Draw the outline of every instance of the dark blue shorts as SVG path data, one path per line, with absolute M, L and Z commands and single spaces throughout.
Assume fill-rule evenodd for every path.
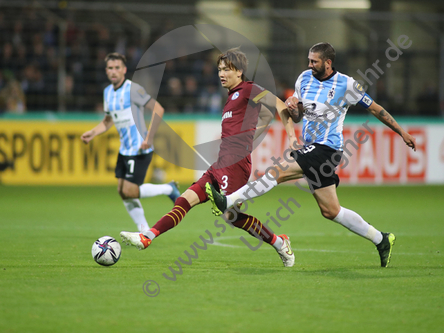
M 124 156 L 119 153 L 115 170 L 115 174 L 116 178 L 124 179 L 128 181 L 136 184 L 140 186 L 143 184 L 146 176 L 146 173 L 152 159 L 153 153 L 152 151 L 151 153 L 147 154 L 132 156 Z
M 336 167 L 340 164 L 342 158 L 343 152 L 322 144 L 314 143 L 315 144 L 308 145 L 301 149 L 292 151 L 290 154 L 297 162 L 303 171 L 309 185 L 312 190 L 314 190 L 335 184 L 337 188 L 340 182 L 338 176 L 335 172 Z

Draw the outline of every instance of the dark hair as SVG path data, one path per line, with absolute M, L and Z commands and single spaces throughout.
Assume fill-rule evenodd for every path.
M 113 60 L 121 60 L 125 67 L 126 65 L 126 61 L 127 61 L 125 56 L 116 52 L 111 53 L 107 54 L 104 60 L 106 65 L 108 61 Z
M 334 63 L 336 54 L 335 50 L 332 45 L 326 42 L 321 42 L 314 45 L 310 48 L 309 52 L 314 53 L 319 53 L 320 58 L 325 62 L 328 58 L 329 59 Z
M 245 54 L 246 53 L 241 52 L 239 47 L 238 47 L 227 50 L 225 53 L 219 55 L 217 59 L 217 66 L 219 66 L 220 62 L 223 60 L 227 67 L 233 70 L 238 70 L 242 71 L 242 81 L 246 81 L 246 77 L 245 75 L 247 68 L 248 64 L 248 60 Z

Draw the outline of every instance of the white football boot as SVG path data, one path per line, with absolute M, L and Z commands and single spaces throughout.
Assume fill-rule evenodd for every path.
M 277 250 L 277 252 L 282 260 L 283 263 L 285 267 L 291 267 L 294 265 L 295 259 L 294 253 L 292 249 L 291 250 L 291 245 L 290 240 L 288 236 L 284 234 L 277 236 L 282 238 L 283 240 L 283 244 L 281 248 L 282 249 Z
M 146 249 L 151 243 L 152 241 L 151 239 L 138 232 L 130 232 L 122 231 L 120 234 L 122 241 L 128 245 L 131 245 L 136 247 L 140 250 Z

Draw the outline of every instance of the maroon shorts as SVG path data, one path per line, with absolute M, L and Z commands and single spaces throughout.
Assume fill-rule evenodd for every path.
M 249 155 L 242 159 L 237 158 L 237 162 L 230 165 L 230 160 L 236 157 L 228 154 L 219 158 L 202 176 L 199 180 L 194 183 L 189 189 L 193 190 L 199 197 L 201 203 L 209 200 L 205 192 L 205 185 L 207 182 L 213 185 L 217 190 L 223 190 L 226 195 L 228 195 L 234 192 L 243 186 L 248 182 L 251 172 L 251 156 Z

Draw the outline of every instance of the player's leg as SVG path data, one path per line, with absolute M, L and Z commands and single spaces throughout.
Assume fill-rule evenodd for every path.
M 241 213 L 233 213 L 231 210 L 224 213 L 224 220 L 236 227 L 244 230 L 254 237 L 260 239 L 266 243 L 272 245 L 278 253 L 285 267 L 293 267 L 295 259 L 294 254 L 291 248 L 290 240 L 288 236 L 283 234 L 278 236 L 266 225 L 253 216 Z
M 143 179 L 140 180 L 141 177 L 134 178 L 134 175 L 128 171 L 133 171 L 137 168 L 144 168 L 144 166 L 137 166 L 132 156 L 124 156 L 119 154 L 116 166 L 115 173 L 118 180 L 118 192 L 128 213 L 138 228 L 139 232 L 143 232 L 149 230 L 149 227 L 145 217 L 143 208 L 138 196 L 139 191 L 138 184 L 131 182 L 131 181 L 141 181 L 143 184 Z M 131 175 L 130 181 L 124 177 Z
M 291 162 L 285 162 L 276 166 L 272 166 L 266 170 L 271 169 L 266 174 L 254 181 L 246 184 L 238 190 L 227 196 L 227 202 L 229 206 L 233 206 L 237 199 L 241 202 L 263 195 L 268 192 L 280 183 L 301 178 L 303 176 L 303 172 L 296 160 Z
M 165 184 L 156 184 L 146 183 L 142 184 L 139 188 L 140 192 L 140 198 L 146 198 L 161 195 L 167 195 L 174 203 L 180 195 L 177 182 L 173 181 Z
M 194 191 L 199 191 L 200 186 L 197 188 L 193 186 L 186 190 L 176 201 L 173 209 L 162 217 L 148 232 L 143 234 L 152 241 L 156 237 L 177 226 L 182 220 L 191 208 L 199 204 L 201 201 L 198 194 Z
M 191 208 L 199 204 L 199 203 L 207 201 L 207 197 L 203 189 L 204 185 L 207 181 L 211 181 L 211 179 L 207 172 L 202 177 L 181 195 L 176 201 L 173 209 L 162 217 L 149 231 L 142 233 L 137 233 L 122 231 L 120 234 L 123 242 L 135 246 L 141 250 L 147 248 L 156 237 L 177 226 L 182 220 Z
M 390 233 L 382 233 L 367 222 L 357 213 L 340 205 L 337 195 L 335 184 L 321 188 L 315 190 L 313 194 L 324 217 L 340 224 L 356 234 L 369 240 L 375 244 L 380 254 L 381 262 L 381 267 L 386 267 L 390 260 L 392 247 L 393 247 L 395 239 L 394 235 Z
M 134 191 L 138 190 L 138 186 L 135 184 L 129 182 L 124 179 L 118 178 L 118 191 L 122 199 L 124 205 L 128 213 L 138 228 L 139 232 L 143 232 L 149 230 L 149 227 L 145 217 L 144 212 L 142 205 L 140 201 L 137 197 L 128 197 L 122 193 L 124 193 L 123 189 L 125 186 L 131 189 L 126 191 Z M 124 184 L 128 182 L 130 184 Z
M 341 207 L 338 199 L 335 185 L 331 185 L 323 188 L 316 189 L 313 194 L 317 202 L 322 214 L 324 217 L 340 224 L 355 233 L 371 241 L 376 245 L 380 243 L 382 239 L 381 232 L 376 229 L 364 220 L 360 215 L 353 211 L 343 207 Z
M 242 213 L 239 208 L 237 211 L 231 210 L 225 212 L 224 220 L 236 227 L 246 231 L 254 237 L 261 239 L 265 242 L 273 246 L 278 252 L 286 267 L 292 267 L 294 264 L 294 254 L 292 250 L 288 236 L 284 235 L 277 236 L 268 226 L 267 224 L 264 224 L 255 217 Z M 215 170 L 214 175 L 218 186 L 228 194 L 232 193 L 242 186 L 248 181 L 251 171 L 251 163 L 249 157 L 247 157 L 236 163 L 220 169 Z
M 157 184 L 145 183 L 140 186 L 130 182 L 126 181 L 123 185 L 122 190 L 122 195 L 127 198 L 147 198 L 162 195 L 166 195 L 174 202 L 180 195 L 177 182 L 173 181 L 165 184 Z
M 269 168 L 271 170 L 255 181 L 249 182 L 231 194 L 225 196 L 218 191 L 210 184 L 206 185 L 206 191 L 213 205 L 213 213 L 218 216 L 237 203 L 252 199 L 263 195 L 271 190 L 279 184 L 287 181 L 299 179 L 303 177 L 303 171 L 299 165 L 295 160 L 290 160 Z
M 176 200 L 173 209 L 162 217 L 152 228 L 146 231 L 138 233 L 122 231 L 120 234 L 122 241 L 130 245 L 136 246 L 140 250 L 147 248 L 156 237 L 177 226 L 185 216 L 191 208 L 200 203 L 198 195 L 192 190 L 188 189 Z
M 177 183 L 173 181 L 166 184 L 158 184 L 144 183 L 147 171 L 152 159 L 153 154 L 152 152 L 148 154 L 134 156 L 125 158 L 126 162 L 126 171 L 124 177 L 128 181 L 123 184 L 121 195 L 126 198 L 146 198 L 161 195 L 166 195 L 174 202 L 180 195 L 178 188 Z
M 122 199 L 138 199 L 139 197 L 139 186 L 136 184 L 124 179 L 118 179 L 118 192 Z

